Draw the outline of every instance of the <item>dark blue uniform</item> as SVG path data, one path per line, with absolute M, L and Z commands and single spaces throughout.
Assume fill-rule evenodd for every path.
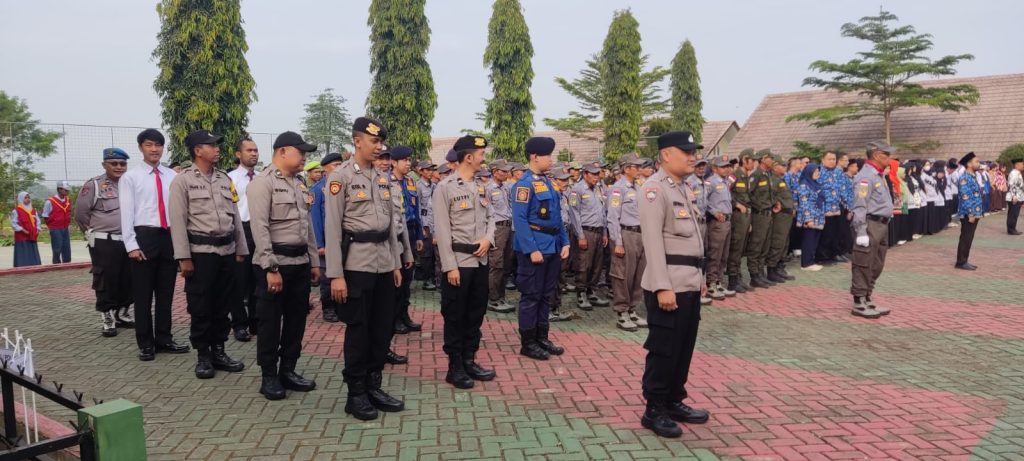
M 517 285 L 522 294 L 519 306 L 519 325 L 521 330 L 531 330 L 540 327 L 547 329 L 550 309 L 548 295 L 555 290 L 561 268 L 560 250 L 570 244 L 565 225 L 562 221 L 560 197 L 549 179 L 545 176 L 528 171 L 512 188 L 512 217 L 515 230 L 513 248 L 517 255 Z M 530 254 L 538 250 L 543 256 L 542 264 L 532 264 Z
M 317 248 L 320 249 L 325 248 L 325 201 L 324 188 L 326 185 L 326 174 L 325 177 L 311 186 L 310 189 L 314 197 L 313 203 L 310 212 L 310 219 L 313 230 Z M 332 300 L 330 292 L 330 280 L 326 275 L 326 271 L 321 271 L 319 289 L 323 314 L 327 321 L 336 322 L 336 303 Z M 319 259 L 321 267 L 326 267 L 325 257 L 321 255 Z

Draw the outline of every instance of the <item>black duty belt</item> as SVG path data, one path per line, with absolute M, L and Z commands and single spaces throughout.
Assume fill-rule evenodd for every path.
M 763 215 L 771 215 L 772 211 L 770 208 L 768 209 L 756 210 L 752 210 L 753 215 L 754 214 Z
M 304 245 L 284 245 L 272 244 L 272 250 L 274 254 L 287 257 L 298 257 L 308 255 L 308 246 Z
M 230 234 L 222 236 L 208 236 L 188 233 L 188 239 L 191 244 L 200 245 L 216 246 L 217 247 L 226 246 L 234 242 L 235 238 L 234 234 Z
M 621 230 L 625 231 L 636 232 L 638 233 L 641 232 L 641 226 L 621 226 Z
M 542 226 L 534 223 L 529 223 L 529 228 L 534 231 L 540 232 L 551 235 L 557 235 L 560 233 L 560 229 L 555 227 Z
M 696 256 L 684 255 L 675 255 L 669 254 L 665 256 L 667 265 L 689 266 L 704 270 L 705 258 Z
M 511 220 L 503 220 L 501 221 L 497 221 L 496 220 L 495 225 L 501 227 L 510 227 L 512 223 Z
M 343 242 L 350 243 L 381 243 L 387 241 L 390 236 L 390 230 L 383 230 L 385 231 L 355 232 L 343 232 L 342 236 L 343 238 Z
M 890 217 L 881 216 L 877 215 L 869 215 L 871 214 L 867 215 L 867 219 L 879 222 L 880 223 L 886 225 L 888 225 L 892 218 Z
M 472 254 L 479 250 L 479 244 L 467 243 L 459 243 L 455 242 L 451 244 L 454 252 L 468 254 Z
M 605 229 L 604 227 L 582 226 L 581 226 L 582 230 L 590 232 L 604 233 Z
M 787 214 L 792 214 L 794 211 L 794 209 L 790 208 L 782 208 L 781 210 L 780 208 L 780 213 Z

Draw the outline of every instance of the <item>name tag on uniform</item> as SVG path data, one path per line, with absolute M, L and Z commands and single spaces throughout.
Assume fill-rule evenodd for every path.
M 535 181 L 533 184 L 534 191 L 537 193 L 548 192 L 549 190 L 545 183 L 542 181 Z
M 763 180 L 759 182 L 758 181 L 758 186 L 764 186 L 768 184 L 767 181 L 768 180 Z
M 736 182 L 734 185 L 735 188 L 746 188 L 746 184 L 743 182 Z

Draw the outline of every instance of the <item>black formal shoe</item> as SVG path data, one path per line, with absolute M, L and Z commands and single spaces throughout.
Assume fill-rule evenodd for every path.
M 468 361 L 463 363 L 465 371 L 465 373 L 474 380 L 483 381 L 492 381 L 496 376 L 495 370 L 485 368 L 474 361 Z
M 400 320 L 396 320 L 393 326 L 393 330 L 395 334 L 403 334 L 401 335 L 407 334 L 410 332 L 409 328 Z
M 641 420 L 642 426 L 653 431 L 657 436 L 668 438 L 679 438 L 682 434 L 682 429 L 667 415 L 663 406 L 649 403 Z
M 365 421 L 373 420 L 377 419 L 379 415 L 378 411 L 370 401 L 368 394 L 363 393 L 356 395 L 349 395 L 344 409 L 345 413 L 351 415 L 357 419 Z
M 244 342 L 248 342 L 253 338 L 249 333 L 247 328 L 238 328 L 234 330 L 234 336 L 237 341 Z
M 323 308 L 323 321 L 330 323 L 336 323 L 340 320 L 337 315 L 335 308 Z
M 234 359 L 227 355 L 223 345 L 214 345 L 212 348 L 211 360 L 212 365 L 215 369 L 230 372 L 240 372 L 244 370 L 245 366 L 243 362 Z
M 538 327 L 536 331 L 536 343 L 543 349 L 551 355 L 557 356 L 564 354 L 564 348 L 556 345 L 549 340 L 549 327 Z
M 418 332 L 422 330 L 422 324 L 414 322 L 410 317 L 404 317 L 401 321 L 408 329 L 409 331 L 414 332 Z
M 536 339 L 536 329 L 530 329 L 528 330 L 520 330 L 521 342 L 521 347 L 520 354 L 536 360 L 549 360 L 550 354 L 540 346 Z
M 151 347 L 146 347 L 139 350 L 138 357 L 140 361 L 151 361 L 155 359 L 155 350 Z
M 177 344 L 173 340 L 165 344 L 158 344 L 155 348 L 156 352 L 168 353 L 177 354 L 182 354 L 190 352 L 190 347 L 186 345 Z
M 977 269 L 977 267 L 969 263 L 966 263 L 962 264 L 958 264 L 954 266 L 957 269 L 965 270 L 969 271 L 973 271 Z
M 665 407 L 665 412 L 673 421 L 695 424 L 705 424 L 709 419 L 709 412 L 702 410 L 692 408 L 680 402 L 670 402 Z
M 389 349 L 385 357 L 385 363 L 393 365 L 402 365 L 408 363 L 408 357 L 400 355 Z
M 278 376 L 263 376 L 261 386 L 259 390 L 260 394 L 264 395 L 267 400 L 279 400 L 284 399 L 286 395 L 285 390 Z
M 398 412 L 404 410 L 404 402 L 395 398 L 382 390 L 378 388 L 379 389 L 368 389 L 367 395 L 371 404 L 377 409 L 384 412 Z
M 469 389 L 473 388 L 475 384 L 473 379 L 467 374 L 466 370 L 461 367 L 451 367 L 450 366 L 445 378 L 446 382 L 451 384 L 458 389 Z
M 301 392 L 309 392 L 317 388 L 314 380 L 305 378 L 291 370 L 282 370 L 279 376 L 280 384 L 286 389 Z
M 213 366 L 209 357 L 200 357 L 197 362 L 195 369 L 195 376 L 200 379 L 209 379 L 215 377 L 215 370 Z

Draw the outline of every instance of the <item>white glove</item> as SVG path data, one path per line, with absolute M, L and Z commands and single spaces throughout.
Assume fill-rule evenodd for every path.
M 862 236 L 858 236 L 855 241 L 856 245 L 864 247 L 868 247 L 870 242 L 869 241 L 869 237 L 866 235 Z

